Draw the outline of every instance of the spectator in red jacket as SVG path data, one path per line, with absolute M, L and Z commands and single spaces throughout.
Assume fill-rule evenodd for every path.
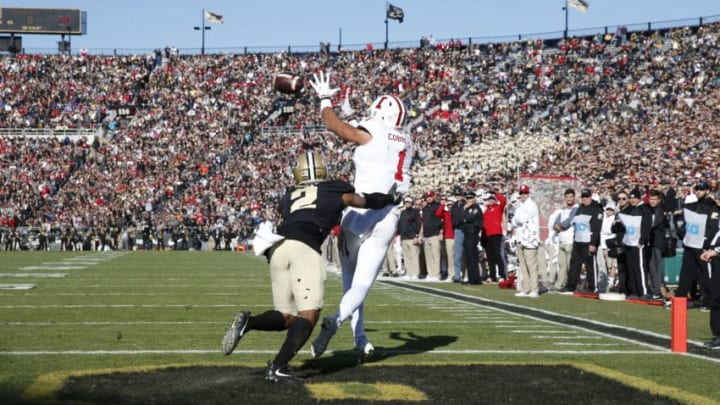
M 454 230 L 451 215 L 451 209 L 455 199 L 452 197 L 443 196 L 435 213 L 435 216 L 442 219 L 442 230 L 443 240 L 441 243 L 441 248 L 442 252 L 441 256 L 446 258 L 446 265 L 445 270 L 441 272 L 441 280 L 446 281 L 452 281 L 452 279 L 449 275 L 454 268 L 454 253 L 455 249 Z
M 504 230 L 503 232 L 503 220 L 507 200 L 502 194 L 495 190 L 485 194 L 484 199 L 485 203 L 484 222 L 482 233 L 481 242 L 486 253 L 488 268 L 488 281 L 496 282 L 503 281 L 506 277 L 506 265 L 502 252 Z

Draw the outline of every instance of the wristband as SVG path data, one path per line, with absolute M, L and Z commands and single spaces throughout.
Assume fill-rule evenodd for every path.
M 320 108 L 321 112 L 324 108 L 328 107 L 332 108 L 332 102 L 329 97 L 325 97 L 320 99 Z

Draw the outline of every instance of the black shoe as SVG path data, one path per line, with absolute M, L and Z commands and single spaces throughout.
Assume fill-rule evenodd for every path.
M 359 355 L 359 360 L 358 358 L 359 363 L 363 363 L 372 362 L 376 360 L 375 353 L 375 349 L 373 345 L 368 341 L 363 347 L 356 347 L 356 351 L 357 351 Z
M 453 278 L 452 281 L 454 283 L 461 283 L 461 280 Z
M 292 374 L 292 371 L 288 365 L 285 365 L 281 367 L 276 367 L 269 361 L 265 371 L 265 377 L 266 381 L 274 383 L 282 382 L 295 383 L 301 383 L 305 382 L 305 380 Z
M 566 288 L 564 288 L 558 292 L 559 294 L 564 295 L 573 295 L 575 291 L 573 290 L 575 289 Z
M 657 293 L 656 294 L 652 294 L 652 295 L 651 299 L 656 300 L 662 300 L 664 298 L 661 294 Z
M 711 349 L 720 349 L 720 337 L 717 337 L 713 339 L 708 341 L 702 345 L 706 348 Z

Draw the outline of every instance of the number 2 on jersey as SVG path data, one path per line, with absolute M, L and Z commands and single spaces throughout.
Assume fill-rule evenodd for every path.
M 294 190 L 291 195 L 290 213 L 303 209 L 312 209 L 316 208 L 317 200 L 317 194 L 318 188 L 315 186 L 309 186 Z

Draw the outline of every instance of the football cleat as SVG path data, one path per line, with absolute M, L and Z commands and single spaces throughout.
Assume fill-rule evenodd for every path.
M 311 351 L 312 357 L 316 358 L 321 356 L 325 351 L 328 345 L 330 340 L 337 331 L 338 327 L 336 320 L 332 317 L 325 317 L 321 326 L 320 332 L 316 338 L 311 345 Z
M 237 345 L 240 339 L 243 335 L 246 329 L 250 316 L 250 312 L 246 311 L 243 311 L 236 314 L 231 325 L 225 334 L 222 343 L 222 350 L 225 355 L 231 354 Z
M 265 377 L 266 381 L 274 383 L 282 382 L 295 383 L 301 383 L 305 381 L 305 380 L 299 377 L 295 376 L 289 366 L 285 365 L 281 367 L 276 367 L 269 361 L 266 368 L 265 373 Z
M 359 363 L 371 362 L 375 360 L 375 349 L 373 345 L 368 341 L 362 348 L 358 347 L 357 349 L 359 353 Z
M 704 343 L 704 345 L 702 345 L 706 348 L 711 349 L 717 350 L 715 349 L 720 349 L 720 337 L 715 337 L 715 338 Z

